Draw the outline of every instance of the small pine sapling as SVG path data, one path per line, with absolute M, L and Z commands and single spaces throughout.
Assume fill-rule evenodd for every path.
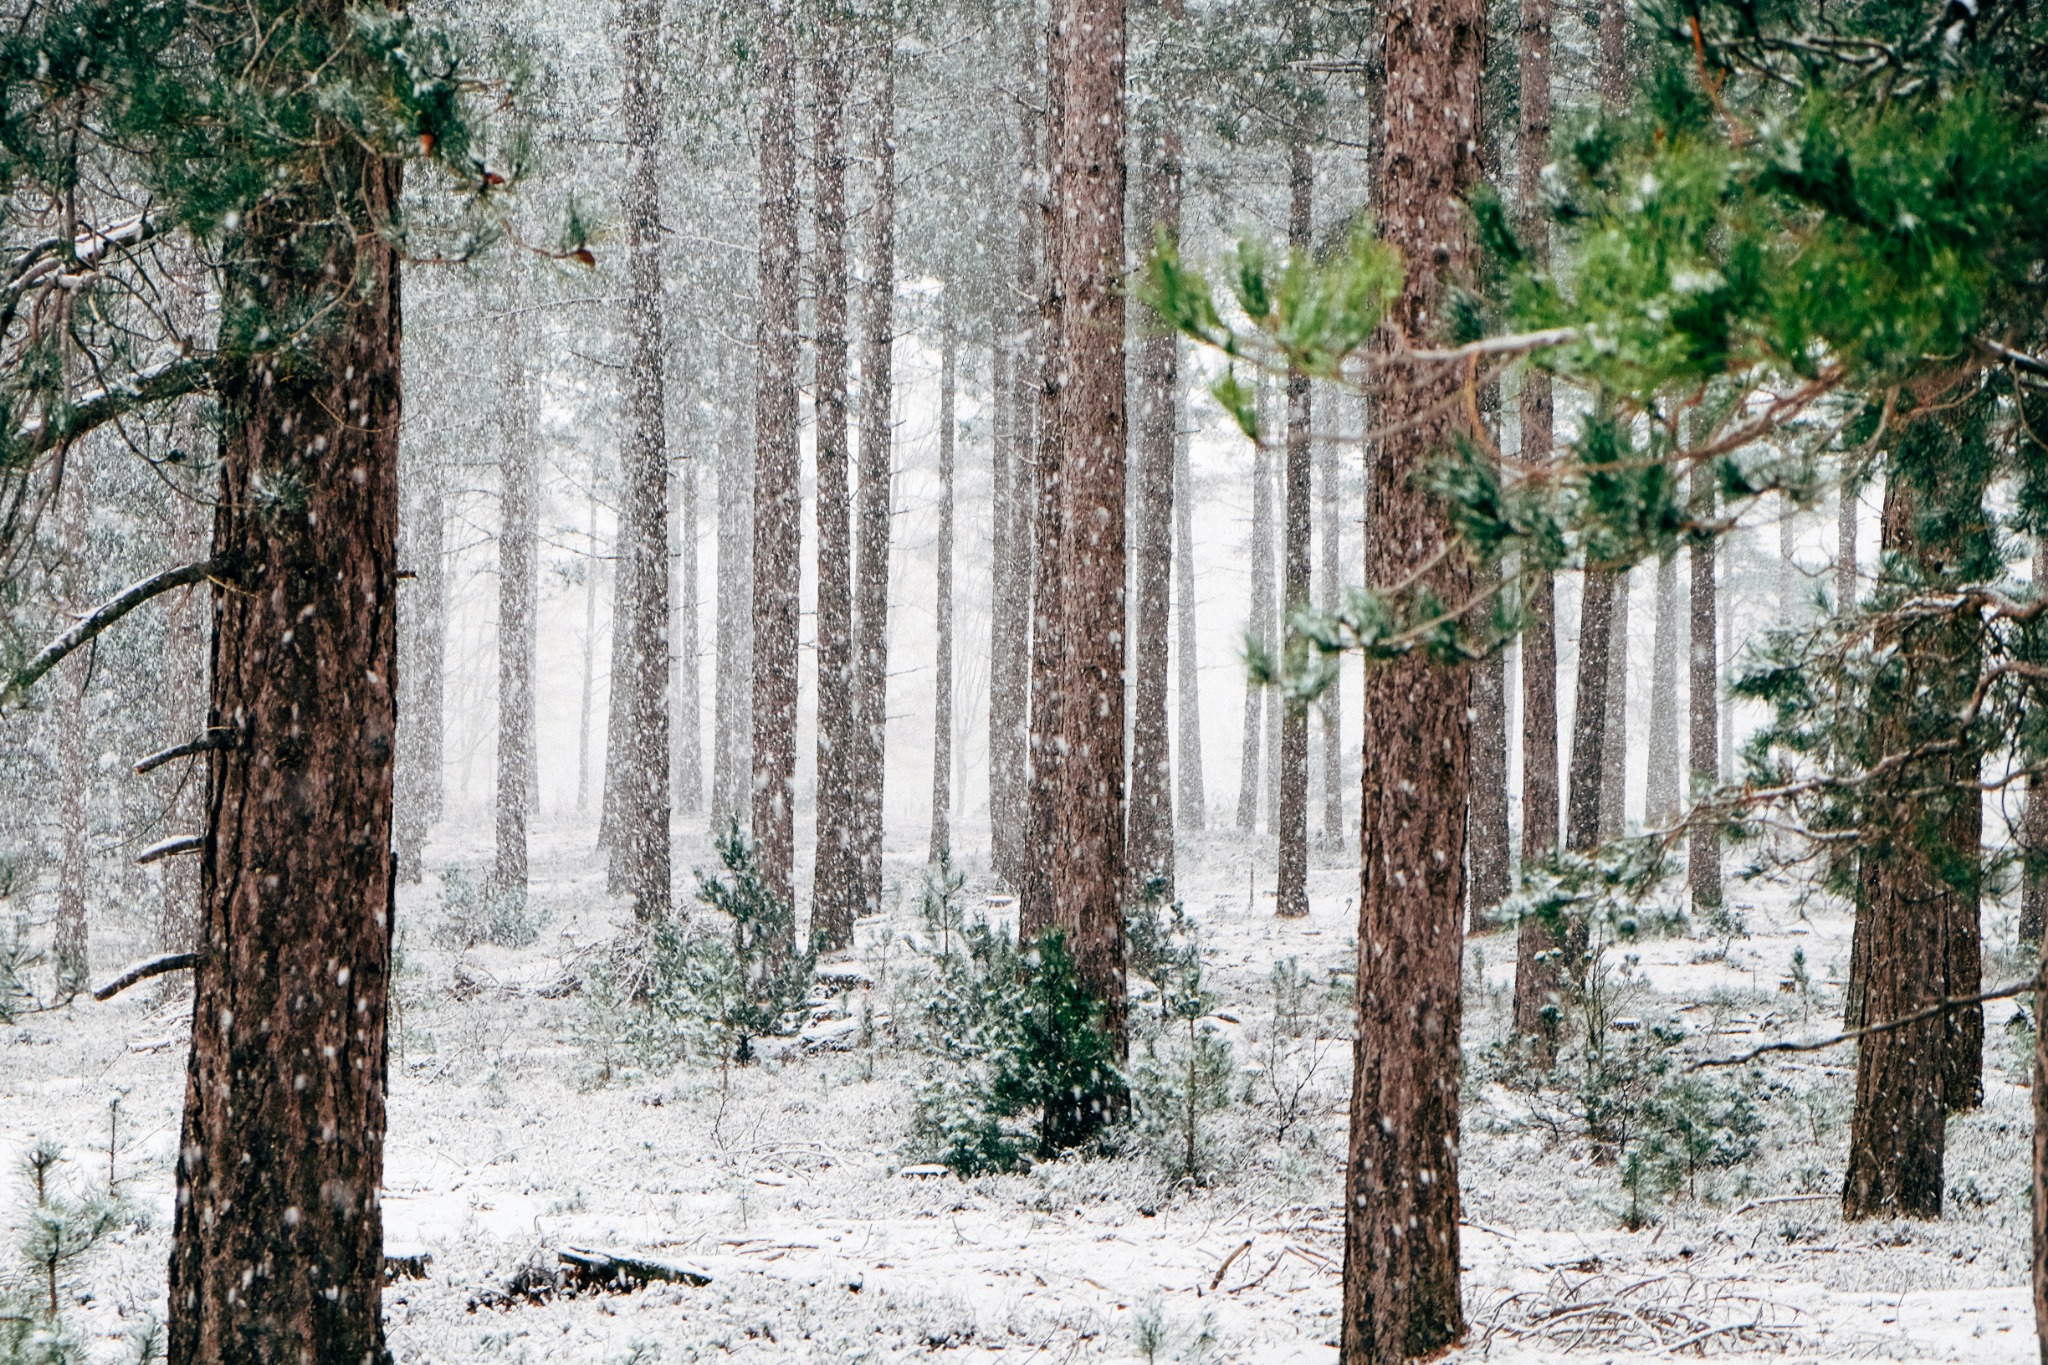
M 697 872 L 697 900 L 730 917 L 733 979 L 720 990 L 715 1018 L 730 1042 L 732 1059 L 744 1063 L 752 1059 L 752 1039 L 782 1031 L 786 1017 L 807 999 L 816 969 L 816 942 L 798 937 L 794 906 L 776 894 L 758 868 L 755 843 L 741 831 L 735 818 L 716 842 L 724 875 Z
M 1153 979 L 1159 990 L 1163 1032 L 1175 1038 L 1180 1057 L 1161 1057 L 1157 1043 L 1138 1078 L 1140 1106 L 1155 1131 L 1172 1130 L 1170 1167 L 1175 1175 L 1201 1180 L 1200 1118 L 1228 1106 L 1234 1068 L 1228 1043 L 1206 1019 L 1215 1007 L 1216 997 L 1204 984 L 1201 945 L 1179 902 L 1175 903 L 1152 954 Z
M 57 1188 L 56 1170 L 65 1158 L 59 1145 L 44 1139 L 30 1146 L 21 1166 L 26 1192 L 16 1248 L 20 1268 L 15 1291 L 0 1298 L 0 1365 L 63 1365 L 84 1359 L 82 1347 L 63 1326 L 63 1286 L 88 1258 L 131 1215 L 122 1201 L 109 1195 L 68 1195 Z

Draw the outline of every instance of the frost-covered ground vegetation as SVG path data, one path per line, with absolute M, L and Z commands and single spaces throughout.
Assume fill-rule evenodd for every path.
M 1139 1088 L 1135 1118 L 1092 1151 L 961 1177 L 944 1169 L 918 1111 L 947 1055 L 927 1024 L 949 931 L 920 905 L 927 874 L 910 855 L 889 860 L 887 914 L 861 921 L 855 950 L 829 958 L 786 1035 L 762 1040 L 741 1066 L 700 1033 L 676 1043 L 652 1012 L 594 986 L 628 920 L 606 896 L 581 824 L 541 823 L 526 921 L 493 944 L 465 914 L 462 874 L 480 855 L 448 832 L 427 851 L 433 875 L 402 897 L 386 1204 L 387 1251 L 430 1260 L 385 1294 L 393 1349 L 400 1361 L 1072 1359 L 1280 1362 L 1334 1359 L 1356 872 L 1319 856 L 1307 921 L 1274 918 L 1268 867 L 1227 838 L 1188 852 L 1182 902 L 1198 933 L 1208 1007 L 1195 1026 L 1227 1056 L 1228 1076 L 1198 1114 L 1195 1168 L 1183 1145 L 1185 1032 L 1141 983 L 1133 1069 L 1160 1073 Z M 1468 950 L 1464 1158 L 1466 1290 L 1474 1358 L 1648 1360 L 1676 1354 L 1988 1362 L 2029 1360 L 2026 1016 L 2006 1005 L 1990 1013 L 1985 1106 L 1950 1123 L 1945 1219 L 1843 1224 L 1839 1196 L 1851 1075 L 1844 1049 L 1688 1074 L 1688 1062 L 1836 1029 L 1848 946 L 1842 910 L 1761 883 L 1731 896 L 1743 928 L 1647 934 L 1609 949 L 1607 1059 L 1566 1054 L 1556 1077 L 1535 1077 L 1504 1058 L 1513 935 L 1475 937 Z M 0 1107 L 16 1240 L 29 1205 L 21 1162 L 37 1141 L 63 1145 L 51 1187 L 78 1199 L 123 1201 L 114 1226 L 58 1274 L 68 1323 L 100 1359 L 160 1313 L 189 992 L 171 982 L 21 1021 L 6 1038 Z M 702 1270 L 709 1284 L 520 1294 L 560 1273 L 559 1252 L 579 1246 L 654 1257 Z M 1012 903 L 969 878 L 955 900 L 964 919 L 1009 923 Z M 147 944 L 148 925 L 114 919 L 106 933 Z M 722 932 L 720 916 L 698 905 L 692 926 Z

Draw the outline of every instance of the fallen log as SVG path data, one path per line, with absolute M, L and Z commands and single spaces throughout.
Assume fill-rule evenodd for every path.
M 567 1277 L 577 1288 L 595 1288 L 629 1291 L 654 1281 L 683 1284 L 695 1287 L 709 1286 L 713 1277 L 696 1267 L 654 1258 L 589 1248 L 565 1247 L 558 1252 L 558 1259 L 567 1269 Z

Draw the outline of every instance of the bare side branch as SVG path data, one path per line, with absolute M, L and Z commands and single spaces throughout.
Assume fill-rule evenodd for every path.
M 134 963 L 92 992 L 94 1000 L 103 1002 L 138 982 L 175 971 L 189 969 L 196 966 L 199 954 L 188 951 L 160 955 Z
M 1945 997 L 1914 1013 L 1817 1040 L 1780 1042 L 1764 1045 L 1734 1056 L 1700 1060 L 1686 1069 L 1694 1071 L 1742 1065 L 1771 1053 L 1800 1053 L 1824 1050 L 1867 1036 L 1883 1034 L 1935 1018 L 1955 1010 L 2029 993 L 2041 989 L 2041 977 L 2037 977 L 1966 997 Z
M 97 607 L 29 660 L 0 690 L 0 709 L 12 704 L 61 661 L 141 604 L 166 592 L 208 580 L 218 573 L 221 567 L 215 560 L 209 559 L 169 569 L 134 584 Z

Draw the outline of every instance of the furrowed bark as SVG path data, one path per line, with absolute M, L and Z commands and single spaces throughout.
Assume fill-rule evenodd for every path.
M 797 192 L 793 116 L 795 94 L 788 0 L 770 0 L 762 58 L 762 89 L 756 401 L 752 569 L 752 732 L 751 819 L 759 869 L 768 887 L 786 901 L 794 903 L 794 800 L 799 636 L 801 474 L 798 445 Z
M 1688 786 L 1693 809 L 1687 836 L 1687 883 L 1693 912 L 1710 917 L 1718 915 L 1723 903 L 1720 832 L 1701 803 L 1719 782 L 1719 707 L 1720 663 L 1717 650 L 1718 587 L 1716 580 L 1717 546 L 1712 539 L 1700 538 L 1689 543 L 1689 649 Z M 1716 497 L 1709 479 L 1696 473 L 1692 479 L 1691 498 L 1694 517 L 1704 519 L 1714 515 Z
M 856 839 L 859 816 L 857 710 L 854 683 L 853 575 L 848 413 L 846 150 L 843 129 L 847 82 L 840 52 L 848 36 L 828 18 L 819 29 L 812 65 L 813 75 L 815 436 L 817 545 L 817 835 L 812 887 L 811 932 L 821 945 L 833 950 L 849 946 L 860 905 L 860 881 Z
M 1303 643 L 1289 623 L 1294 614 L 1310 606 L 1310 543 L 1313 514 L 1311 431 L 1313 393 L 1308 374 L 1292 369 L 1287 376 L 1287 417 L 1284 480 L 1283 602 L 1279 632 L 1284 657 L 1299 653 Z M 1278 771 L 1276 914 L 1290 919 L 1309 914 L 1307 893 L 1308 707 L 1283 693 L 1273 699 L 1280 708 Z M 1290 203 L 1289 247 L 1306 252 L 1312 239 L 1314 164 L 1305 129 L 1296 128 L 1289 150 Z M 1297 21 L 1305 29 L 1307 9 L 1303 8 Z M 1306 51 L 1309 43 L 1298 38 L 1296 49 Z
M 1464 842 L 1469 751 L 1469 674 L 1410 659 L 1369 669 L 1364 690 L 1363 870 L 1358 931 L 1359 1028 L 1356 1036 L 1346 1186 L 1341 1358 L 1349 1365 L 1385 1365 L 1442 1351 L 1466 1330 L 1459 1292 L 1458 1150 Z M 1480 117 L 1485 28 L 1479 0 L 1391 0 L 1384 10 L 1385 146 L 1380 171 L 1387 239 L 1401 251 L 1407 271 L 1388 331 L 1414 344 L 1440 333 L 1439 291 L 1463 269 L 1468 247 L 1460 202 L 1477 177 L 1474 131 Z M 1416 486 L 1411 476 L 1448 441 L 1455 375 L 1438 368 L 1391 372 L 1378 397 L 1380 430 L 1369 481 L 1367 580 L 1378 585 L 1404 581 L 1451 539 L 1445 513 Z M 1460 601 L 1470 588 L 1470 571 L 1454 548 L 1424 578 L 1446 601 Z
M 1251 541 L 1251 600 L 1249 604 L 1247 635 L 1269 657 L 1276 647 L 1272 620 L 1274 603 L 1272 484 L 1269 451 L 1262 428 L 1260 441 L 1255 444 L 1252 463 L 1253 493 L 1253 521 Z M 1239 794 L 1236 818 L 1238 831 L 1249 835 L 1257 830 L 1264 770 L 1278 756 L 1265 748 L 1268 728 L 1267 711 L 1274 702 L 1266 686 L 1248 677 L 1246 686 Z M 1263 418 L 1267 405 L 1262 391 L 1259 407 Z

